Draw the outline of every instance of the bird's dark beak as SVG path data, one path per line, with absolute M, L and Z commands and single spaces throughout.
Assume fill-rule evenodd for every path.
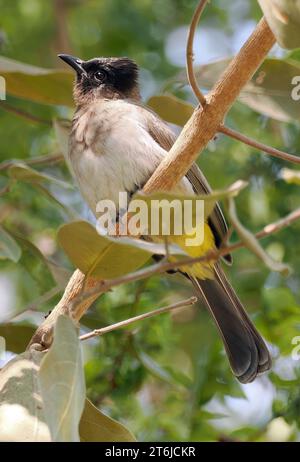
M 61 59 L 74 69 L 79 76 L 84 75 L 88 75 L 82 66 L 82 64 L 85 62 L 79 58 L 64 54 L 60 54 L 57 56 Z

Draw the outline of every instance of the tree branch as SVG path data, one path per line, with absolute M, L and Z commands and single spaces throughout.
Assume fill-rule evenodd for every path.
M 254 148 L 269 154 L 274 157 L 279 158 L 283 160 L 298 164 L 300 164 L 300 156 L 293 155 L 261 143 L 260 142 L 248 137 L 245 135 L 223 125 L 221 125 L 218 131 L 230 137 L 240 141 Z
M 255 30 L 237 55 L 229 65 L 207 98 L 207 102 L 202 109 L 197 107 L 168 154 L 161 163 L 145 186 L 144 192 L 149 193 L 161 190 L 172 190 L 187 172 L 199 153 L 203 151 L 207 144 L 214 136 L 228 111 L 244 86 L 256 71 L 275 42 L 275 38 L 266 21 L 262 18 Z M 81 292 L 86 278 L 80 271 L 76 269 L 69 283 L 61 300 L 43 324 L 39 327 L 31 340 L 30 344 L 37 343 L 42 344 L 46 349 L 51 343 L 53 326 L 59 314 L 69 314 L 69 306 Z M 107 281 L 100 281 L 93 278 L 87 278 L 85 285 L 85 291 L 92 289 L 99 291 L 87 300 L 83 300 L 72 314 L 75 319 L 79 320 L 84 313 L 103 290 Z
M 93 330 L 91 333 L 85 334 L 80 337 L 80 340 L 85 340 L 105 334 L 123 327 L 125 327 L 135 322 L 143 320 L 157 315 L 177 309 L 194 305 L 197 301 L 197 297 L 192 297 L 182 301 L 148 312 L 142 314 L 114 324 L 103 328 Z

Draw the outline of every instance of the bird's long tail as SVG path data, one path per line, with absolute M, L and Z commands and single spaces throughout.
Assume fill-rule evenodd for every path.
M 229 360 L 232 370 L 235 375 L 240 382 L 245 383 L 253 381 L 258 374 L 271 368 L 271 360 L 270 355 L 265 343 L 248 316 L 220 266 L 217 264 L 215 267 L 215 279 L 200 280 L 189 276 L 196 290 L 200 292 L 220 332 Z

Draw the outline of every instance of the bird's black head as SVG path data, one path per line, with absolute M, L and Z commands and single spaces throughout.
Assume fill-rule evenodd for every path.
M 128 58 L 124 57 L 116 58 L 96 58 L 86 61 L 80 59 L 69 55 L 60 55 L 58 56 L 76 71 L 77 77 L 74 89 L 74 99 L 77 104 L 83 104 L 97 99 L 106 98 L 128 98 L 139 99 L 138 78 L 138 67 L 136 63 Z

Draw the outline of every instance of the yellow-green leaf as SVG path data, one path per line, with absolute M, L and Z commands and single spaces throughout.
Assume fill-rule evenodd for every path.
M 160 95 L 151 97 L 146 104 L 157 113 L 161 118 L 170 123 L 177 124 L 175 125 L 183 126 L 193 113 L 194 108 L 191 104 L 184 101 L 174 96 L 170 95 Z
M 258 0 L 268 23 L 281 47 L 291 49 L 300 47 L 300 0 Z
M 197 195 L 183 195 L 164 192 L 160 192 L 147 195 L 140 192 L 134 195 L 133 200 L 140 200 L 146 203 L 148 212 L 148 217 L 149 229 L 155 229 L 155 224 L 152 220 L 159 217 L 159 235 L 164 235 L 169 228 L 172 235 L 175 231 L 173 225 L 178 225 L 178 230 L 182 229 L 184 231 L 187 225 L 185 212 L 186 202 L 190 202 L 190 206 L 188 210 L 189 215 L 189 223 L 194 227 L 196 223 L 201 224 L 199 221 L 202 217 L 202 210 L 197 206 L 199 202 L 203 204 L 203 219 L 207 219 L 213 210 L 217 201 L 238 195 L 241 190 L 246 187 L 247 183 L 241 180 L 239 180 L 226 189 L 217 191 L 213 191 L 209 194 Z M 167 213 L 161 212 L 165 209 Z
M 85 382 L 84 377 L 80 343 L 77 330 L 71 319 L 65 316 L 60 316 L 55 324 L 53 344 L 41 363 L 39 374 L 39 380 L 44 407 L 45 418 L 48 424 L 53 441 L 63 441 L 74 442 L 79 441 L 79 423 L 83 411 L 85 398 Z
M 74 77 L 73 73 L 66 70 L 50 70 L 29 65 L 1 56 L 0 59 L 0 73 L 6 82 L 6 90 L 9 95 L 41 103 L 59 105 L 73 106 L 72 88 Z
M 99 411 L 87 398 L 85 402 L 85 407 L 81 418 L 79 430 L 81 441 L 86 442 L 135 442 L 136 440 L 130 431 L 123 425 Z
M 87 222 L 81 221 L 77 221 L 61 226 L 58 232 L 58 239 L 60 244 L 74 265 L 78 268 L 85 274 L 105 279 L 111 279 L 132 272 L 147 262 L 153 254 L 165 254 L 164 246 L 126 237 L 115 238 L 99 235 L 94 227 Z
M 34 350 L 30 350 L 15 358 L 8 363 L 0 372 L 0 441 L 19 442 L 42 442 L 51 441 L 49 429 L 45 419 L 38 378 L 39 365 L 45 354 Z
M 256 71 L 251 80 L 244 88 L 240 94 L 238 100 L 252 109 L 267 116 L 283 122 L 295 121 L 295 119 L 300 119 L 300 107 L 297 86 L 300 82 L 296 79 L 300 74 L 300 63 L 292 59 L 281 59 L 269 58 L 264 61 L 260 68 Z M 230 59 L 223 59 L 202 66 L 196 70 L 196 74 L 199 86 L 206 89 L 211 89 L 230 62 Z M 161 117 L 164 117 L 163 99 L 161 103 L 156 105 L 156 109 Z M 187 83 L 185 72 L 180 74 L 176 80 Z M 181 124 L 185 123 L 188 117 Z

